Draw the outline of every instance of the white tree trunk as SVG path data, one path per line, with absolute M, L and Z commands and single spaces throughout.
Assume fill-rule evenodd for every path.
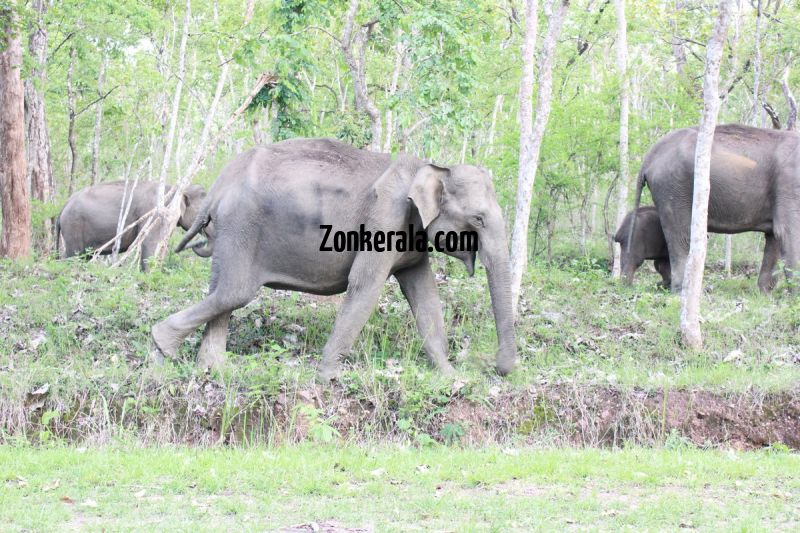
M 627 39 L 625 7 L 625 0 L 615 0 L 617 24 L 616 64 L 620 87 L 619 164 L 619 170 L 617 182 L 617 202 L 616 227 L 621 225 L 627 213 L 627 203 L 629 187 L 628 142 L 629 116 L 629 86 L 627 72 Z M 613 242 L 613 255 L 612 278 L 620 279 L 621 269 L 621 248 L 619 243 Z
M 164 195 L 166 188 L 166 181 L 171 158 L 176 129 L 185 75 L 185 65 L 186 49 L 188 38 L 191 15 L 191 0 L 186 0 L 182 34 L 179 50 L 178 61 L 177 78 L 167 134 L 159 177 L 158 200 L 158 206 L 164 205 Z
M 504 94 L 498 94 L 495 99 L 495 103 L 493 109 L 492 114 L 485 155 L 491 155 L 493 151 L 496 132 L 496 127 L 499 113 L 502 109 L 504 98 Z M 530 109 L 530 100 L 529 98 L 528 103 Z
M 682 337 L 685 344 L 692 349 L 702 349 L 702 336 L 700 328 L 700 300 L 702 291 L 703 273 L 707 249 L 707 225 L 710 182 L 711 149 L 720 105 L 719 90 L 719 75 L 724 43 L 731 14 L 733 0 L 721 0 L 719 4 L 719 13 L 707 46 L 703 93 L 704 107 L 698 131 L 694 165 L 694 183 L 691 228 L 690 249 L 684 273 L 680 321 Z
M 728 233 L 725 237 L 725 252 L 724 267 L 725 271 L 728 275 L 732 275 L 732 258 L 733 254 L 732 249 L 732 235 Z
M 762 63 L 761 46 L 761 27 L 763 14 L 762 7 L 762 0 L 757 0 L 756 8 L 755 47 L 753 68 L 754 72 L 753 89 L 753 106 L 752 110 L 753 116 L 753 126 L 759 126 L 758 121 L 761 114 L 760 97 L 760 83 Z
M 76 50 L 73 46 L 70 50 L 70 59 L 67 71 L 67 103 L 68 125 L 68 144 L 70 153 L 68 194 L 71 196 L 74 191 L 77 155 L 75 124 L 76 120 L 75 95 L 73 82 L 76 54 Z
M 530 93 L 532 89 L 534 55 L 536 32 L 536 0 L 528 0 L 526 7 L 526 28 L 523 43 L 523 57 L 524 67 L 520 90 L 520 145 L 519 172 L 514 223 L 511 242 L 511 282 L 512 304 L 516 314 L 519 301 L 522 277 L 528 266 L 528 232 L 532 195 L 538 164 L 540 149 L 551 106 L 552 88 L 552 74 L 557 42 L 567 10 L 568 0 L 548 0 L 545 5 L 545 13 L 548 18 L 548 28 L 542 47 L 541 59 L 539 63 L 539 83 L 534 124 L 530 124 Z
M 786 122 L 786 130 L 793 131 L 795 130 L 798 112 L 797 107 L 797 103 L 789 85 L 789 76 L 790 68 L 788 64 L 784 70 L 781 80 L 781 83 L 788 109 L 789 110 Z
M 91 180 L 92 185 L 97 184 L 99 179 L 99 163 L 100 153 L 101 131 L 103 108 L 103 101 L 101 98 L 96 104 L 95 115 L 94 134 L 92 146 L 92 157 Z M 108 56 L 105 52 L 102 60 L 98 77 L 98 96 L 102 97 L 105 78 L 108 60 Z

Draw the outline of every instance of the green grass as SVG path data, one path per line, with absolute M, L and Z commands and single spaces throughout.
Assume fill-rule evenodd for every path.
M 99 449 L 0 447 L 0 519 L 4 531 L 107 530 L 217 531 L 235 526 L 236 530 L 273 530 L 301 523 L 332 522 L 342 527 L 372 527 L 379 531 L 428 530 L 466 531 L 595 530 L 676 530 L 686 526 L 708 531 L 774 531 L 800 528 L 800 457 L 782 452 L 753 452 L 627 449 L 618 451 L 534 449 L 481 449 L 301 446 L 276 448 L 218 449 L 103 447 Z

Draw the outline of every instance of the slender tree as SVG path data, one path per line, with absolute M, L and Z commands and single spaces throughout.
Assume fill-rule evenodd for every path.
M 94 135 L 92 145 L 91 182 L 93 186 L 99 182 L 99 166 L 101 139 L 102 129 L 101 129 L 103 113 L 103 100 L 101 99 L 96 102 L 94 129 Z M 108 61 L 108 53 L 104 52 L 103 57 L 101 61 L 97 84 L 98 97 L 102 99 Z
M 519 174 L 517 189 L 515 217 L 511 242 L 511 279 L 512 305 L 516 312 L 519 300 L 522 277 L 528 265 L 528 231 L 532 196 L 541 146 L 551 107 L 553 67 L 557 43 L 569 4 L 568 0 L 548 0 L 543 7 L 548 20 L 548 28 L 543 42 L 541 58 L 539 65 L 538 88 L 535 119 L 530 127 L 530 92 L 532 88 L 532 75 L 536 34 L 536 0 L 529 0 L 526 5 L 526 27 L 523 45 L 523 78 L 520 88 L 520 124 L 521 130 L 520 141 Z
M 781 85 L 787 105 L 789 111 L 786 122 L 786 129 L 790 131 L 794 131 L 796 126 L 797 116 L 798 112 L 797 107 L 797 103 L 791 89 L 789 82 L 789 77 L 790 67 L 787 65 L 784 70 L 781 80 Z
M 629 85 L 627 71 L 627 22 L 625 12 L 625 0 L 615 0 L 617 23 L 616 66 L 620 84 L 619 93 L 620 112 L 619 127 L 619 168 L 616 187 L 618 192 L 617 201 L 616 228 L 621 225 L 627 213 L 627 203 L 629 187 L 629 155 L 628 151 L 629 107 Z M 621 273 L 621 248 L 619 243 L 613 242 L 613 255 L 612 277 L 619 278 Z
M 704 267 L 707 249 L 707 227 L 710 184 L 711 149 L 720 106 L 719 83 L 719 74 L 725 38 L 733 7 L 733 0 L 721 0 L 719 4 L 718 15 L 706 49 L 703 97 L 704 107 L 697 135 L 694 164 L 694 183 L 691 226 L 690 249 L 684 274 L 681 302 L 681 331 L 684 342 L 691 348 L 699 350 L 702 346 L 702 336 L 699 323 L 699 313 Z
M 0 40 L 0 127 L 0 207 L 2 207 L 2 234 L 0 238 L 0 257 L 8 257 L 16 260 L 31 254 L 31 216 L 25 147 L 24 92 L 21 76 L 22 62 L 22 50 L 19 33 L 16 0 L 9 0 L 0 10 L 0 22 L 2 29 Z
M 363 27 L 356 26 L 356 19 L 360 0 L 351 0 L 346 16 L 342 37 L 340 42 L 342 52 L 351 74 L 354 88 L 356 108 L 366 113 L 370 120 L 371 128 L 371 140 L 368 149 L 374 151 L 380 151 L 381 147 L 382 127 L 381 113 L 369 95 L 367 86 L 366 73 L 366 48 L 374 21 Z
M 31 22 L 28 48 L 33 62 L 29 75 L 24 82 L 26 121 L 26 139 L 28 174 L 33 199 L 43 202 L 49 202 L 53 197 L 55 190 L 52 167 L 50 142 L 45 110 L 44 89 L 47 79 L 46 69 L 48 37 L 48 33 L 44 18 L 49 4 L 44 0 L 34 0 L 31 5 L 37 17 Z

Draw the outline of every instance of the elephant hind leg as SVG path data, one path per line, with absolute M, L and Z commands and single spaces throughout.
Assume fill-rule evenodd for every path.
M 206 326 L 198 354 L 198 364 L 202 369 L 216 368 L 220 367 L 224 362 L 224 357 L 231 311 L 220 313 L 216 318 L 209 321 Z
M 152 330 L 153 340 L 160 351 L 168 356 L 174 356 L 183 340 L 200 325 L 208 323 L 201 347 L 201 364 L 212 363 L 211 367 L 220 364 L 224 355 L 228 321 L 232 311 L 245 305 L 253 299 L 260 287 L 258 282 L 242 283 L 224 283 L 225 280 L 215 280 L 212 292 L 200 302 L 171 316 L 155 325 Z

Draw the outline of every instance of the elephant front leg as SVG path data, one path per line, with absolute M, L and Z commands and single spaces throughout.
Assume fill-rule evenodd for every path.
M 776 265 L 780 255 L 780 248 L 777 240 L 773 234 L 765 234 L 765 242 L 764 253 L 758 279 L 758 286 L 761 291 L 768 294 L 775 286 L 775 278 L 774 273 Z
M 212 369 L 221 367 L 225 361 L 225 355 L 226 343 L 231 312 L 225 312 L 208 322 L 204 333 L 198 355 L 198 363 L 201 368 L 206 369 Z
M 348 287 L 344 301 L 337 315 L 332 332 L 323 350 L 322 362 L 319 370 L 320 380 L 327 381 L 336 378 L 339 372 L 339 361 L 342 355 L 348 353 L 372 312 L 380 295 L 383 286 L 389 274 L 389 265 L 376 265 L 375 261 L 361 260 L 358 256 L 351 269 L 348 281 Z
M 423 348 L 434 366 L 444 373 L 449 375 L 455 372 L 447 357 L 447 342 L 441 304 L 438 294 L 433 273 L 426 255 L 423 261 L 414 266 L 394 274 L 404 295 L 408 301 L 419 332 L 423 340 Z

